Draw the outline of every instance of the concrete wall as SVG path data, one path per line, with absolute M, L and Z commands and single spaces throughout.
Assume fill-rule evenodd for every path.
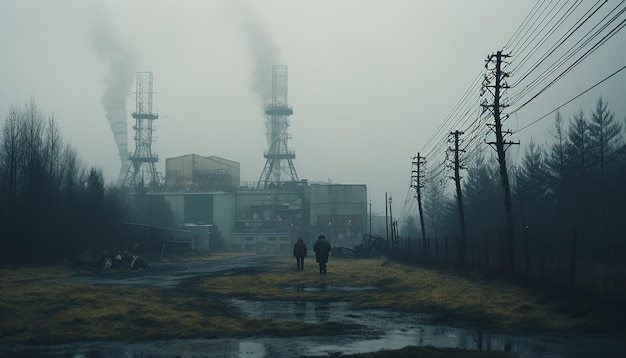
M 258 252 L 279 253 L 287 255 L 291 254 L 295 240 L 285 233 L 249 233 L 241 234 L 237 233 L 230 236 L 226 244 L 226 250 L 237 252 Z
M 319 184 L 310 186 L 310 219 L 312 230 L 312 240 L 316 239 L 318 235 L 323 233 L 330 242 L 336 246 L 343 246 L 350 247 L 360 243 L 364 234 L 368 233 L 367 200 L 367 189 L 365 185 L 355 184 Z
M 239 186 L 240 176 L 240 163 L 215 156 L 204 157 L 196 154 L 190 154 L 172 158 L 166 158 L 166 170 L 165 183 L 168 190 L 183 190 L 206 189 L 216 189 L 235 188 Z
M 214 207 L 213 214 L 213 220 L 212 224 L 217 226 L 224 238 L 228 238 L 232 233 L 234 226 L 236 214 L 236 197 L 231 193 L 225 193 L 223 194 L 215 194 L 213 202 Z
M 191 232 L 192 238 L 192 250 L 206 253 L 210 252 L 211 247 L 210 242 L 212 225 L 201 225 L 188 223 L 183 225 L 184 230 Z
M 219 230 L 224 238 L 228 238 L 232 233 L 235 221 L 236 209 L 236 196 L 231 193 L 217 192 L 215 193 L 172 193 L 154 194 L 164 196 L 164 200 L 169 204 L 177 218 L 179 223 L 200 225 L 204 224 L 216 226 Z
M 164 193 L 165 199 L 171 206 L 175 213 L 184 223 L 207 224 L 217 226 L 223 236 L 225 249 L 235 251 L 288 252 L 297 237 L 302 237 L 308 244 L 312 244 L 319 234 L 325 234 L 334 246 L 350 247 L 361 243 L 364 234 L 369 232 L 366 185 L 323 184 L 306 187 L 303 191 L 259 190 L 224 192 Z

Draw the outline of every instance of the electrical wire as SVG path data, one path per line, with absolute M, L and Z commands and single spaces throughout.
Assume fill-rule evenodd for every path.
M 503 65 L 508 73 L 515 75 L 516 81 L 510 88 L 515 90 L 501 98 L 501 102 L 510 105 L 525 101 L 507 115 L 502 117 L 504 121 L 510 115 L 519 111 L 548 90 L 626 26 L 624 19 L 606 33 L 610 25 L 617 22 L 626 9 L 618 10 L 623 1 L 607 13 L 573 43 L 569 44 L 599 13 L 608 0 L 599 0 L 587 9 L 562 31 L 560 30 L 575 15 L 583 1 L 579 0 L 572 2 L 551 1 L 539 0 L 533 7 L 504 46 L 509 53 L 515 53 L 515 57 Z M 462 129 L 466 137 L 461 149 L 464 151 L 463 160 L 471 161 L 483 155 L 488 146 L 484 145 L 491 130 L 485 130 L 493 115 L 487 106 L 480 112 L 483 94 L 495 95 L 489 91 L 485 92 L 485 84 L 493 84 L 493 74 L 483 70 L 476 77 L 453 108 L 423 145 L 419 152 L 432 164 L 428 174 L 433 182 L 441 180 L 448 170 L 447 159 L 449 133 L 455 129 Z M 517 133 L 531 126 L 620 72 L 626 67 L 624 66 L 575 97 L 545 115 L 513 132 Z M 555 59 L 551 59 L 560 49 L 566 46 L 570 47 Z M 547 49 L 536 60 L 531 61 L 544 45 Z M 409 211 L 414 200 L 405 201 Z M 560 35 L 556 41 L 548 43 L 560 31 Z M 482 89 L 480 95 L 476 94 L 479 84 Z M 534 62 L 528 68 L 524 68 L 529 62 Z M 543 70 L 535 75 L 539 68 Z M 552 77 L 559 69 L 560 73 Z M 601 38 L 593 43 L 596 38 Z
M 593 89 L 598 86 L 625 69 L 626 69 L 626 65 L 607 76 L 603 79 L 567 101 L 563 103 L 554 109 L 542 116 L 536 119 L 527 125 L 522 127 L 513 133 L 518 133 L 532 126 L 558 110 L 564 106 L 572 102 Z

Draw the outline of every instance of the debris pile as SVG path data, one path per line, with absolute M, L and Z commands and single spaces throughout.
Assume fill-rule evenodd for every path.
M 140 257 L 134 253 L 124 250 L 103 251 L 94 255 L 88 255 L 89 257 L 85 258 L 69 255 L 51 250 L 37 247 L 30 246 L 35 251 L 58 258 L 85 269 L 95 272 L 117 271 L 138 270 L 146 269 L 150 266 Z M 135 244 L 135 248 L 139 247 Z
M 342 247 L 332 247 L 332 255 L 336 257 L 351 258 L 372 258 L 380 256 L 387 249 L 387 240 L 381 237 L 364 234 L 363 238 L 361 243 L 356 245 L 354 248 Z
M 102 252 L 97 260 L 99 268 L 103 271 L 107 271 L 116 270 L 120 271 L 131 270 L 140 270 L 149 268 L 149 266 L 142 258 L 135 254 L 125 251 L 118 251 L 114 252 Z

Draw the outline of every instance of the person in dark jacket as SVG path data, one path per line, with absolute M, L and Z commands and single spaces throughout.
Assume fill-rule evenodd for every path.
M 332 248 L 330 243 L 326 239 L 324 235 L 320 235 L 314 245 L 314 251 L 316 254 L 316 260 L 319 264 L 320 274 L 327 274 L 327 264 L 328 258 Z
M 297 267 L 299 270 L 303 270 L 304 263 L 304 259 L 307 255 L 307 249 L 306 245 L 301 237 L 299 237 L 294 245 L 293 254 L 297 261 Z

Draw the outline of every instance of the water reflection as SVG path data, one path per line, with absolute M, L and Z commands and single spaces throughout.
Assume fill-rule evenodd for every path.
M 320 283 L 318 284 L 299 284 L 285 288 L 285 291 L 292 292 L 347 292 L 345 293 L 357 292 L 374 291 L 379 289 L 374 286 L 337 286 L 329 285 L 325 283 Z
M 355 311 L 351 309 L 350 304 L 345 302 L 264 302 L 262 307 L 243 300 L 228 300 L 228 304 L 245 316 L 254 317 L 277 318 L 311 323 L 340 322 L 354 325 L 361 328 L 355 329 L 354 333 L 336 336 L 334 341 L 325 340 L 318 342 L 317 337 L 306 337 L 304 347 L 300 347 L 300 354 L 319 356 L 331 355 L 340 352 L 344 355 L 370 352 L 385 349 L 398 349 L 408 346 L 429 346 L 478 350 L 488 350 L 512 352 L 521 358 L 543 356 L 550 352 L 549 357 L 585 357 L 608 356 L 625 356 L 623 350 L 615 341 L 598 337 L 589 338 L 586 343 L 580 338 L 539 335 L 533 336 L 513 336 L 473 328 L 449 326 L 437 324 L 433 316 L 372 310 Z M 283 312 L 292 312 L 291 317 L 286 316 Z M 602 350 L 605 354 L 598 354 L 598 349 Z M 604 343 L 590 344 L 591 341 Z
M 306 314 L 307 306 L 307 302 L 302 301 L 298 301 L 294 303 L 293 313 L 295 318 L 304 321 Z
M 0 346 L 0 356 L 5 357 L 26 358 L 51 357 L 74 358 L 115 358 L 124 357 L 129 358 L 152 357 L 204 357 L 208 356 L 218 358 L 261 358 L 273 356 L 265 343 L 246 340 L 221 340 L 178 340 L 150 342 L 133 344 L 118 342 L 83 342 L 70 345 L 48 346 L 15 347 L 11 349 L 7 347 Z
M 121 342 L 81 342 L 69 345 L 47 346 L 0 346 L 0 357 L 92 357 L 97 358 L 138 357 L 195 357 L 262 358 L 310 355 L 315 356 L 327 356 L 339 353 L 345 355 L 370 352 L 385 349 L 393 350 L 409 346 L 428 346 L 477 350 L 513 351 L 518 357 L 609 357 L 626 356 L 624 348 L 613 340 L 593 336 L 506 335 L 474 328 L 449 326 L 437 324 L 431 316 L 372 310 L 354 311 L 347 302 L 263 302 L 232 299 L 226 301 L 232 308 L 237 310 L 245 317 L 256 317 L 312 323 L 340 322 L 357 326 L 352 332 L 343 335 L 301 337 L 297 339 L 289 338 L 265 338 L 237 340 L 229 339 L 170 340 L 132 344 Z
M 574 336 L 570 337 L 541 335 L 531 336 L 510 336 L 454 327 L 419 325 L 408 326 L 399 322 L 388 322 L 386 330 L 377 334 L 377 327 L 365 326 L 360 332 L 335 336 L 288 338 L 265 338 L 237 340 L 233 339 L 210 339 L 157 341 L 133 344 L 122 342 L 78 342 L 73 344 L 52 346 L 0 346 L 0 357 L 80 357 L 107 358 L 173 357 L 258 358 L 289 357 L 308 355 L 320 356 L 345 355 L 370 352 L 385 349 L 393 350 L 409 346 L 427 346 L 476 349 L 481 345 L 485 350 L 510 351 L 520 358 L 543 357 L 626 357 L 624 348 L 615 341 L 604 338 L 587 336 Z
M 317 322 L 322 323 L 328 322 L 330 319 L 330 306 L 328 302 L 317 302 L 314 304 L 314 308 L 316 319 L 317 317 Z

